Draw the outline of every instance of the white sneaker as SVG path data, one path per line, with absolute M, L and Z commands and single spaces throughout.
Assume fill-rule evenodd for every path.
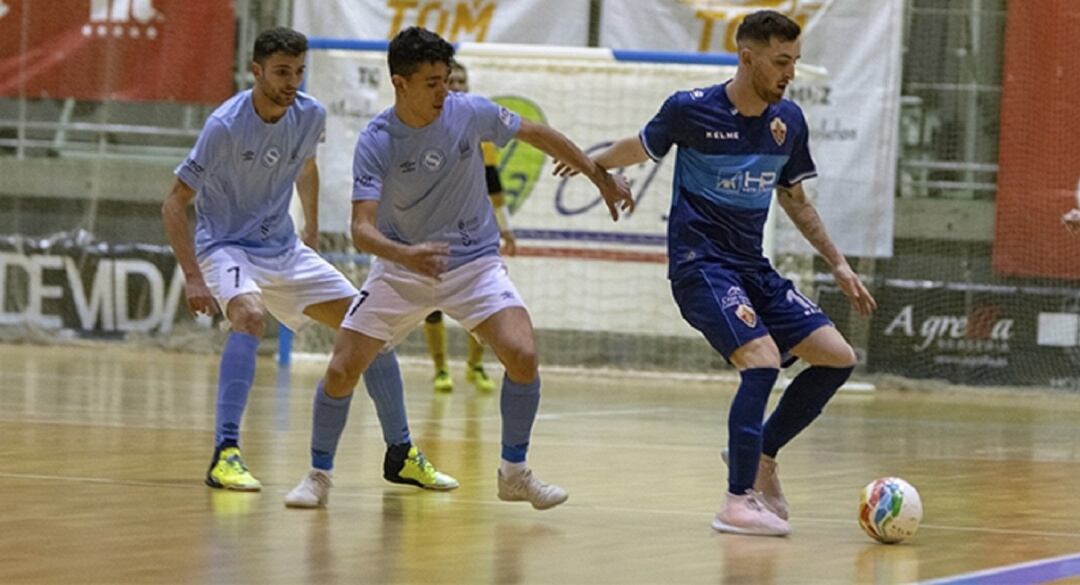
M 748 535 L 777 536 L 787 536 L 790 532 L 790 526 L 788 522 L 780 518 L 765 506 L 760 494 L 753 490 L 748 490 L 744 495 L 726 494 L 726 506 L 716 514 L 712 522 L 712 527 L 720 532 Z
M 557 485 L 543 483 L 534 476 L 531 469 L 526 469 L 524 472 L 505 477 L 501 470 L 498 473 L 498 496 L 501 501 L 528 501 L 535 509 L 542 510 L 549 509 L 565 502 L 568 498 L 568 493 Z
M 753 488 L 762 496 L 763 502 L 773 513 L 783 520 L 789 520 L 789 505 L 783 493 L 778 474 L 778 464 L 774 458 L 762 454 L 760 460 Z M 723 461 L 726 465 L 730 462 L 728 449 L 723 449 L 721 455 Z
M 310 508 L 325 507 L 328 500 L 329 489 L 332 487 L 331 474 L 325 470 L 312 469 L 305 475 L 297 486 L 286 495 L 285 500 L 286 507 L 299 508 Z

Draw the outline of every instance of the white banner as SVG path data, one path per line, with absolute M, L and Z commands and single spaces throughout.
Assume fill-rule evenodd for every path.
M 805 184 L 837 245 L 846 255 L 888 257 L 892 254 L 893 215 L 898 136 L 902 38 L 902 0 L 728 0 L 722 3 L 706 0 L 604 0 L 599 44 L 616 49 L 735 52 L 734 31 L 745 15 L 761 8 L 782 11 L 804 25 L 802 61 L 827 68 L 828 76 L 818 81 L 797 78 L 787 95 L 802 105 L 811 128 L 811 149 L 821 177 Z M 789 221 L 777 221 L 776 252 L 803 252 L 811 250 Z
M 310 36 L 347 39 L 376 40 L 389 40 L 401 30 L 410 26 L 420 26 L 433 31 L 451 42 L 490 42 L 584 46 L 588 42 L 589 3 L 584 0 L 307 0 L 294 3 L 294 27 Z

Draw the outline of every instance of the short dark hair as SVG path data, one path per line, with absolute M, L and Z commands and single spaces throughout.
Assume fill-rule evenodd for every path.
M 398 33 L 390 43 L 388 50 L 388 63 L 391 75 L 400 75 L 406 77 L 414 73 L 425 63 L 443 63 L 450 67 L 455 52 L 454 47 L 438 35 L 426 29 L 414 26 L 405 29 Z
M 308 49 L 308 42 L 306 36 L 290 28 L 284 27 L 278 27 L 266 30 L 259 34 L 254 44 L 252 60 L 261 64 L 272 55 L 279 52 L 295 57 L 306 53 Z
M 796 40 L 801 32 L 801 28 L 796 22 L 780 12 L 769 10 L 762 10 L 750 14 L 741 22 L 736 31 L 736 42 L 741 43 L 745 41 L 768 45 L 773 37 L 779 38 L 781 41 L 788 42 Z

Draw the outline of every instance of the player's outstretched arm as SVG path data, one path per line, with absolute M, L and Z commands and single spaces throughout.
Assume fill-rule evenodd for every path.
M 551 156 L 556 160 L 564 162 L 572 168 L 584 175 L 597 186 L 614 220 L 618 220 L 620 213 L 627 214 L 633 211 L 634 201 L 625 179 L 613 176 L 583 153 L 578 147 L 563 134 L 547 126 L 522 119 L 517 137 Z
M 618 140 L 607 148 L 592 156 L 593 161 L 605 169 L 613 169 L 622 168 L 645 162 L 650 158 L 637 134 Z M 562 161 L 557 161 L 553 173 L 558 176 L 573 176 L 579 173 Z
M 301 241 L 314 250 L 318 251 L 319 224 L 318 219 L 319 177 L 318 165 L 314 156 L 305 161 L 296 181 L 297 192 L 300 199 L 305 223 L 301 231 Z
M 876 301 L 830 238 L 818 213 L 807 197 L 801 183 L 790 187 L 778 187 L 778 199 L 781 206 L 803 235 L 825 259 L 829 264 L 838 285 L 860 315 L 867 316 L 876 308 Z
M 415 272 L 436 278 L 446 270 L 448 249 L 448 244 L 440 242 L 426 242 L 414 245 L 408 245 L 395 242 L 386 237 L 377 229 L 375 221 L 379 202 L 375 200 L 359 200 L 353 202 L 351 229 L 354 246 L 360 251 L 369 253 L 404 266 Z
M 162 215 L 165 231 L 179 266 L 185 277 L 185 294 L 189 310 L 194 314 L 199 313 L 210 315 L 218 313 L 218 307 L 206 284 L 197 261 L 189 223 L 187 217 L 187 207 L 193 203 L 197 193 L 181 180 L 176 179 L 162 206 Z

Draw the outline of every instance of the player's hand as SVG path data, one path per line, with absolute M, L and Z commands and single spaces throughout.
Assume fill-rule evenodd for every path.
M 833 274 L 836 282 L 843 293 L 861 316 L 869 316 L 877 307 L 876 301 L 855 272 L 849 266 L 845 265 L 834 269 Z
M 425 242 L 417 245 L 407 246 L 405 255 L 399 262 L 411 270 L 430 277 L 438 278 L 441 273 L 445 272 L 447 265 L 447 257 L 449 253 L 449 245 L 444 242 Z
M 1075 209 L 1075 208 L 1062 215 L 1062 221 L 1068 231 L 1074 234 L 1080 233 L 1080 209 Z
M 317 252 L 319 251 L 319 235 L 318 228 L 309 229 L 306 225 L 300 235 L 301 241 L 308 247 Z
M 502 241 L 502 245 L 500 251 L 502 255 L 511 257 L 516 255 L 517 251 L 516 240 L 516 236 L 512 230 L 502 230 L 500 234 Z
M 209 316 L 216 315 L 219 311 L 217 304 L 204 280 L 201 275 L 186 278 L 184 291 L 189 311 L 194 315 L 201 314 Z
M 560 160 L 556 160 L 552 174 L 555 176 L 564 177 L 572 177 L 578 175 L 580 171 L 578 171 L 565 162 Z
M 627 179 L 620 175 L 613 175 L 605 171 L 597 185 L 614 221 L 618 221 L 620 214 L 626 216 L 633 212 L 635 204 Z

